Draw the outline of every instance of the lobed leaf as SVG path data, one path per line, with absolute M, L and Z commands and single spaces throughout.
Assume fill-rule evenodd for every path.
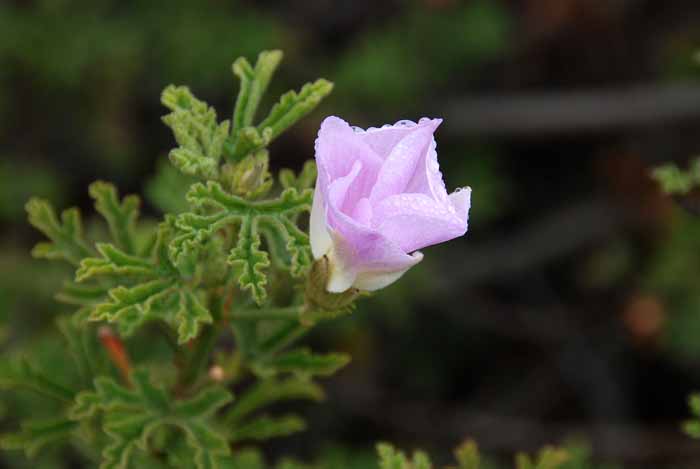
M 45 199 L 32 198 L 26 205 L 30 224 L 43 233 L 52 242 L 42 242 L 37 244 L 32 251 L 32 256 L 54 260 L 63 260 L 77 266 L 83 258 L 90 256 L 92 252 L 84 240 L 82 224 L 79 212 L 76 208 L 67 209 L 61 213 L 61 221 L 59 221 L 53 208 Z
M 193 185 L 187 195 L 188 201 L 197 209 L 208 210 L 208 214 L 202 215 L 192 212 L 185 213 L 178 216 L 175 223 L 181 233 L 170 243 L 170 256 L 177 264 L 185 256 L 192 256 L 214 237 L 217 231 L 228 226 L 238 226 L 237 241 L 228 258 L 229 263 L 237 269 L 239 285 L 245 290 L 249 290 L 258 304 L 262 304 L 267 297 L 265 269 L 271 264 L 267 252 L 261 250 L 261 234 L 265 233 L 266 237 L 274 235 L 285 241 L 286 248 L 290 254 L 292 274 L 300 275 L 311 262 L 308 236 L 299 229 L 294 220 L 299 213 L 309 210 L 312 196 L 310 189 L 300 193 L 296 189 L 288 188 L 276 199 L 257 201 L 251 201 L 226 192 L 219 183 L 210 181 L 206 185 L 199 183 Z M 275 254 L 274 248 L 270 251 Z
M 179 147 L 170 152 L 169 157 L 174 166 L 187 175 L 210 179 L 218 178 L 219 168 L 219 162 L 222 154 L 224 142 L 228 136 L 229 122 L 217 123 L 217 118 L 215 110 L 196 98 L 187 87 L 177 87 L 171 85 L 164 90 L 161 97 L 162 104 L 171 110 L 171 113 L 163 117 L 163 122 L 171 128 Z
M 320 79 L 312 83 L 305 84 L 298 93 L 294 91 L 290 91 L 284 94 L 280 99 L 278 103 L 274 105 L 268 116 L 257 126 L 259 132 L 270 131 L 270 140 L 275 138 L 313 110 L 333 89 L 333 84 L 325 79 Z
M 242 129 L 251 125 L 263 94 L 266 90 L 275 71 L 282 59 L 283 53 L 278 50 L 260 52 L 254 69 L 246 59 L 242 57 L 236 60 L 232 66 L 232 71 L 240 79 L 240 87 L 235 106 L 232 129 L 234 134 Z
M 127 254 L 136 255 L 136 244 L 134 231 L 136 221 L 139 215 L 140 200 L 137 196 L 131 195 L 127 196 L 121 201 L 119 200 L 118 193 L 114 185 L 101 181 L 96 181 L 89 186 L 89 194 L 95 201 L 95 209 L 106 219 L 111 234 L 117 246 Z
M 102 452 L 104 460 L 100 467 L 126 469 L 134 461 L 136 451 L 148 451 L 150 442 L 156 430 L 163 427 L 176 427 L 183 433 L 186 443 L 194 452 L 194 467 L 201 469 L 218 468 L 220 457 L 229 455 L 229 448 L 226 439 L 212 427 L 211 417 L 233 397 L 223 388 L 207 388 L 188 400 L 173 401 L 165 390 L 152 384 L 147 373 L 142 370 L 137 370 L 131 375 L 135 385 L 133 390 L 124 388 L 109 378 L 99 378 L 95 380 L 95 391 L 84 392 L 78 396 L 69 416 L 75 420 L 80 420 L 92 417 L 98 412 L 103 414 L 102 423 L 104 431 L 110 437 L 110 442 Z

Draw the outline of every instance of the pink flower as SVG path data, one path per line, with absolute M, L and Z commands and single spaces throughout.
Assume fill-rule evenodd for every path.
M 467 231 L 471 189 L 465 188 L 448 195 L 438 165 L 434 132 L 443 120 L 423 118 L 418 123 L 403 121 L 380 128 L 356 129 L 338 117 L 325 118 L 321 126 L 315 148 L 318 174 L 311 216 L 310 238 L 313 255 L 317 259 L 328 256 L 330 272 L 326 287 L 329 292 L 342 292 L 352 287 L 362 290 L 377 290 L 394 282 L 423 258 L 419 249 L 464 235 Z

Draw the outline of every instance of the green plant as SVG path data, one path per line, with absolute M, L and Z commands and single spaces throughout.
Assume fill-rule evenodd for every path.
M 121 198 L 113 185 L 99 181 L 88 188 L 97 212 L 104 218 L 104 229 L 85 230 L 78 209 L 67 209 L 59 216 L 47 200 L 33 199 L 26 204 L 30 223 L 49 239 L 33 248 L 33 256 L 68 263 L 76 272 L 56 296 L 59 301 L 74 306 L 75 314 L 57 319 L 73 364 L 66 377 L 52 372 L 45 359 L 29 352 L 2 371 L 1 385 L 15 390 L 28 389 L 55 403 L 45 419 L 36 414 L 21 424 L 21 431 L 3 436 L 3 448 L 24 450 L 30 457 L 50 442 L 67 441 L 80 457 L 106 468 L 146 467 L 183 467 L 193 461 L 198 468 L 235 467 L 230 448 L 304 430 L 304 420 L 296 415 L 271 416 L 260 411 L 269 404 L 292 399 L 321 400 L 324 394 L 314 378 L 331 375 L 350 360 L 344 354 L 319 354 L 293 346 L 318 320 L 336 315 L 339 311 L 323 311 L 305 301 L 304 286 L 312 264 L 304 215 L 310 208 L 315 171 L 311 162 L 297 176 L 289 170 L 281 172 L 277 185 L 268 169 L 268 144 L 315 107 L 333 88 L 323 79 L 283 95 L 264 120 L 253 124 L 260 101 L 283 55 L 278 51 L 262 52 L 254 66 L 239 58 L 232 67 L 241 84 L 232 119 L 219 121 L 213 108 L 196 98 L 187 87 L 168 86 L 160 99 L 170 112 L 162 119 L 172 130 L 178 145 L 168 156 L 183 177 L 165 168 L 148 189 L 155 199 L 173 210 L 159 221 L 139 219 L 139 198 L 131 195 Z M 221 346 L 233 339 L 236 347 Z

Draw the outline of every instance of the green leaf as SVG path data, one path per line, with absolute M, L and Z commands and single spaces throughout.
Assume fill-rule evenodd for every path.
M 379 465 L 380 469 L 410 469 L 408 461 L 404 453 L 396 449 L 391 445 L 387 443 L 379 443 L 376 448 L 379 458 Z
M 235 442 L 245 440 L 250 440 L 261 441 L 273 438 L 287 436 L 305 430 L 306 426 L 304 421 L 296 415 L 287 415 L 286 416 L 273 418 L 268 416 L 262 416 L 251 421 L 233 428 L 229 436 L 231 440 Z
M 217 123 L 217 118 L 215 110 L 196 98 L 187 87 L 177 87 L 171 85 L 164 90 L 161 97 L 162 104 L 171 110 L 171 113 L 163 117 L 163 122 L 171 128 L 179 147 L 170 152 L 169 157 L 174 166 L 187 175 L 210 179 L 218 177 L 219 169 L 219 162 L 222 154 L 224 142 L 228 136 L 229 122 Z
M 202 324 L 212 323 L 212 317 L 205 305 L 206 299 L 197 294 L 197 290 L 169 260 L 168 245 L 172 241 L 171 225 L 167 220 L 159 226 L 157 239 L 150 257 L 146 258 L 127 254 L 110 244 L 98 244 L 97 247 L 102 257 L 84 259 L 76 273 L 77 281 L 108 279 L 113 282 L 117 281 L 122 282 L 133 281 L 124 285 L 118 285 L 109 289 L 106 296 L 87 303 L 91 307 L 89 317 L 93 321 L 104 320 L 118 324 L 120 333 L 127 336 L 132 334 L 136 329 L 148 321 L 161 320 L 178 330 L 178 342 L 184 343 L 196 337 Z M 76 289 L 73 289 L 71 299 L 75 300 Z
M 53 208 L 48 201 L 33 197 L 26 205 L 30 224 L 43 233 L 52 242 L 43 242 L 36 245 L 32 251 L 32 256 L 54 260 L 63 260 L 77 266 L 81 259 L 90 256 L 92 252 L 84 240 L 81 218 L 78 210 L 74 208 L 66 210 L 62 213 L 60 223 Z
M 455 456 L 458 463 L 458 469 L 480 469 L 480 456 L 478 448 L 475 442 L 471 441 L 466 441 L 455 450 Z
M 188 188 L 198 180 L 194 177 L 183 174 L 174 167 L 167 161 L 163 159 L 158 163 L 155 175 L 150 179 L 146 185 L 145 190 L 146 199 L 163 213 L 178 214 L 187 211 L 189 207 L 186 201 L 185 196 Z
M 516 456 L 516 465 L 517 469 L 560 469 L 569 459 L 569 455 L 567 451 L 562 449 L 550 447 L 544 447 L 538 454 L 536 458 L 530 458 L 528 455 L 521 453 Z
M 81 282 L 101 276 L 112 276 L 116 277 L 137 276 L 145 276 L 154 274 L 154 267 L 149 260 L 125 253 L 110 243 L 97 243 L 96 248 L 103 258 L 86 258 L 81 261 L 79 269 L 76 272 L 76 281 Z
M 134 386 L 133 390 L 122 387 L 111 379 L 102 377 L 95 380 L 95 391 L 84 392 L 78 396 L 70 414 L 73 419 L 80 420 L 92 417 L 99 411 L 102 415 L 103 429 L 110 439 L 110 443 L 103 451 L 102 469 L 113 468 L 125 469 L 129 467 L 138 451 L 148 452 L 151 437 L 158 428 L 167 427 L 174 427 L 179 429 L 185 437 L 186 444 L 194 451 L 194 467 L 201 469 L 218 468 L 220 457 L 229 455 L 229 449 L 227 441 L 216 429 L 211 417 L 233 398 L 225 389 L 215 387 L 204 389 L 190 399 L 174 402 L 163 389 L 152 385 L 147 373 L 142 370 L 136 370 L 132 375 Z
M 320 79 L 312 83 L 305 84 L 299 92 L 291 91 L 286 93 L 281 97 L 279 102 L 273 107 L 269 114 L 257 127 L 260 133 L 270 132 L 270 140 L 275 138 L 313 110 L 333 89 L 333 84 L 325 79 Z
M 101 285 L 85 284 L 81 284 L 69 281 L 65 281 L 62 290 L 56 296 L 57 300 L 67 304 L 83 306 L 92 306 L 104 302 L 108 292 L 109 288 Z
M 24 421 L 21 425 L 21 432 L 14 434 L 8 434 L 0 436 L 0 448 L 7 450 L 24 450 L 27 458 L 33 458 L 41 448 L 48 444 L 68 439 L 77 426 L 77 423 L 68 419 L 67 418 L 56 418 Z
M 61 317 L 57 319 L 57 324 L 67 343 L 68 350 L 71 355 L 82 378 L 82 383 L 85 387 L 89 387 L 93 377 L 99 375 L 108 374 L 110 369 L 107 357 L 104 352 L 104 349 L 99 342 L 98 335 L 94 327 L 85 324 L 77 314 L 69 317 Z
M 267 294 L 265 287 L 267 283 L 267 278 L 264 272 L 265 268 L 269 267 L 270 263 L 268 254 L 260 250 L 261 240 L 258 230 L 258 222 L 257 218 L 249 217 L 242 218 L 240 227 L 238 233 L 238 240 L 236 246 L 231 252 L 228 261 L 234 268 L 239 269 L 238 282 L 243 290 L 249 290 L 258 304 L 262 304 L 266 298 Z
M 284 168 L 279 171 L 279 179 L 280 183 L 283 188 L 294 188 L 300 191 L 313 188 L 317 175 L 317 170 L 315 162 L 312 160 L 305 161 L 305 163 L 301 171 L 297 177 L 291 169 Z
M 303 399 L 304 400 L 320 401 L 325 397 L 321 387 L 309 380 L 293 377 L 283 380 L 279 380 L 275 378 L 264 379 L 255 384 L 240 397 L 227 412 L 224 419 L 226 427 L 232 427 L 257 410 L 261 408 L 280 401 Z
M 58 383 L 50 377 L 50 374 L 35 368 L 27 360 L 23 358 L 16 363 L 8 364 L 0 371 L 0 388 L 15 390 L 19 388 L 28 389 L 48 397 L 61 401 L 72 401 L 75 394 L 74 391 Z
M 206 185 L 199 183 L 193 185 L 187 195 L 188 200 L 196 209 L 208 209 L 208 215 L 202 215 L 192 212 L 180 214 L 175 223 L 181 234 L 170 244 L 170 256 L 177 262 L 184 256 L 190 256 L 199 249 L 221 229 L 228 226 L 238 226 L 238 239 L 228 258 L 230 264 L 238 270 L 238 282 L 244 290 L 249 290 L 258 304 L 262 304 L 267 297 L 266 288 L 267 280 L 264 272 L 270 261 L 267 253 L 261 250 L 261 232 L 260 227 L 263 223 L 269 230 L 273 230 L 284 240 L 291 255 L 294 273 L 300 274 L 308 260 L 308 236 L 299 229 L 294 220 L 301 212 L 309 210 L 312 196 L 310 189 L 300 193 L 293 188 L 285 189 L 277 199 L 257 201 L 250 201 L 227 192 L 217 183 L 209 181 Z
M 284 56 L 280 50 L 260 52 L 254 69 L 246 59 L 242 57 L 236 60 L 232 66 L 232 71 L 240 79 L 240 87 L 235 106 L 232 129 L 234 134 L 242 129 L 251 125 L 260 102 L 276 69 Z
M 101 181 L 96 181 L 89 186 L 89 193 L 95 201 L 95 208 L 106 220 L 108 224 L 110 232 L 117 246 L 127 254 L 136 254 L 136 244 L 134 232 L 136 221 L 139 215 L 140 200 L 137 196 L 131 195 L 127 196 L 120 202 L 116 188 L 111 184 Z
M 675 164 L 671 163 L 660 166 L 656 168 L 652 171 L 653 178 L 658 181 L 665 193 L 672 195 L 684 195 L 700 185 L 700 158 L 697 158 L 692 161 L 688 170 L 681 170 Z
M 689 436 L 696 439 L 700 439 L 700 393 L 696 393 L 689 396 L 688 400 L 688 404 L 692 413 L 693 419 L 688 421 L 684 422 L 683 427 L 684 432 Z
M 305 348 L 289 351 L 255 364 L 256 372 L 264 374 L 269 374 L 291 372 L 303 376 L 330 376 L 350 362 L 350 356 L 343 354 L 325 354 L 327 355 L 314 354 L 309 350 Z

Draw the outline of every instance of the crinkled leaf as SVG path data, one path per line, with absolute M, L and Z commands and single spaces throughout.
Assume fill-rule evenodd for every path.
M 268 86 L 271 79 L 283 56 L 282 52 L 278 50 L 260 52 L 254 68 L 243 56 L 232 64 L 232 71 L 240 79 L 240 87 L 235 106 L 232 129 L 234 134 L 242 129 L 251 125 L 262 97 Z
M 38 198 L 32 198 L 26 205 L 30 223 L 47 237 L 52 242 L 42 242 L 37 244 L 32 251 L 32 256 L 54 260 L 64 260 L 74 265 L 78 265 L 83 258 L 90 256 L 92 252 L 84 240 L 81 218 L 79 212 L 76 208 L 66 209 L 61 215 L 61 221 L 59 221 L 53 208 L 48 201 Z
M 250 291 L 257 302 L 261 305 L 266 297 L 265 286 L 267 282 L 264 270 L 270 263 L 267 253 L 260 249 L 261 243 L 260 225 L 265 224 L 268 229 L 274 230 L 284 239 L 293 259 L 293 271 L 299 274 L 303 269 L 303 264 L 307 262 L 308 236 L 300 230 L 293 220 L 299 213 L 309 210 L 312 195 L 310 189 L 301 193 L 292 188 L 287 189 L 276 199 L 257 201 L 251 201 L 228 193 L 218 183 L 210 182 L 206 185 L 198 183 L 192 186 L 187 197 L 191 204 L 200 210 L 206 208 L 211 212 L 205 216 L 190 211 L 177 217 L 176 226 L 182 233 L 170 244 L 170 255 L 177 263 L 182 256 L 188 255 L 200 248 L 219 230 L 227 226 L 238 225 L 238 240 L 229 257 L 229 262 L 239 270 L 238 279 L 242 288 Z
M 284 131 L 310 112 L 332 91 L 333 87 L 332 83 L 324 79 L 320 79 L 312 83 L 305 84 L 298 93 L 294 91 L 289 91 L 283 95 L 278 103 L 274 105 L 268 116 L 258 125 L 258 130 L 262 133 L 269 130 L 270 134 L 270 139 L 274 139 Z
M 194 468 L 206 469 L 219 467 L 219 458 L 229 454 L 228 442 L 214 427 L 211 417 L 233 397 L 223 388 L 207 388 L 188 400 L 173 401 L 164 390 L 151 384 L 148 374 L 142 370 L 138 370 L 133 373 L 134 389 L 127 389 L 108 378 L 98 378 L 95 382 L 95 391 L 84 392 L 78 396 L 70 414 L 73 419 L 79 420 L 91 417 L 100 411 L 103 415 L 103 427 L 111 442 L 103 451 L 104 460 L 100 467 L 126 469 L 131 464 L 135 451 L 148 451 L 149 439 L 155 430 L 163 426 L 172 426 L 181 430 L 187 444 L 194 452 Z
M 139 215 L 140 200 L 137 196 L 131 195 L 125 197 L 120 201 L 116 188 L 111 184 L 101 181 L 96 181 L 89 186 L 89 192 L 91 196 L 95 201 L 95 208 L 106 220 L 108 224 L 110 232 L 117 246 L 127 254 L 136 254 L 137 249 L 134 231 L 136 221 Z
M 174 166 L 187 175 L 201 177 L 207 179 L 217 178 L 219 171 L 219 162 L 222 154 L 224 142 L 228 136 L 229 122 L 217 123 L 217 118 L 215 110 L 196 98 L 187 87 L 168 86 L 162 93 L 161 102 L 173 112 L 163 117 L 163 122 L 171 128 L 179 147 L 170 152 L 169 157 Z

